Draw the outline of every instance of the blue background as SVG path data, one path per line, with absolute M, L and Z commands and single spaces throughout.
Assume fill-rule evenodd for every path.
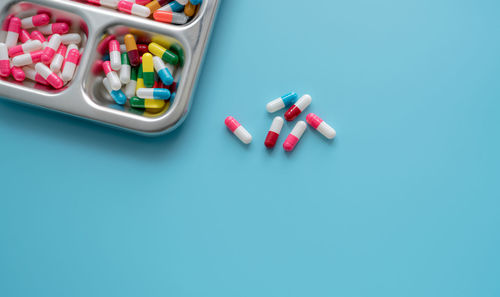
M 0 296 L 25 296 L 174 296 L 178 297 L 295 296 L 500 296 L 500 261 L 499 142 L 500 2 L 495 0 L 444 0 L 228 1 L 223 1 L 191 112 L 183 126 L 168 136 L 150 140 L 83 121 L 2 101 L 0 105 L 1 168 L 0 231 Z M 331 143 L 309 128 L 293 153 L 285 154 L 280 146 L 268 152 L 262 143 L 273 116 L 265 113 L 266 102 L 291 90 L 312 95 L 314 101 L 308 111 L 317 113 L 336 128 L 339 136 Z M 254 136 L 254 143 L 247 147 L 239 143 L 223 125 L 226 115 L 236 116 Z M 287 122 L 283 134 L 292 128 Z

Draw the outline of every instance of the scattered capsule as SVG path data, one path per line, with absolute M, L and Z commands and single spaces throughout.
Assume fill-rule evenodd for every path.
M 151 14 L 151 12 L 149 8 L 145 6 L 126 1 L 120 1 L 118 4 L 118 10 L 119 10 L 128 14 L 130 14 L 146 18 Z
M 135 38 L 132 34 L 126 34 L 124 38 L 124 42 L 127 50 L 128 58 L 129 56 L 130 65 L 134 67 L 138 66 L 140 63 L 140 57 L 137 46 Z
M 67 49 L 65 45 L 63 44 L 61 44 L 58 49 L 50 65 L 50 69 L 55 72 L 59 71 L 60 70 L 65 59 Z
M 160 45 L 156 43 L 152 42 L 148 46 L 149 51 L 154 55 L 162 58 L 162 60 L 166 62 L 175 65 L 177 65 L 179 61 L 179 57 L 172 52 L 166 49 Z
M 119 89 L 117 90 L 113 89 L 107 77 L 103 79 L 103 84 L 108 92 L 109 92 L 114 101 L 118 104 L 122 105 L 126 103 L 127 99 L 127 98 L 123 92 Z
M 172 12 L 173 11 L 168 11 L 156 10 L 153 15 L 154 19 L 160 22 L 174 24 L 185 24 L 189 20 L 188 16 L 182 13 Z
M 24 29 L 31 29 L 35 27 L 42 26 L 49 24 L 50 20 L 50 17 L 46 14 L 38 14 L 30 17 L 24 18 L 21 21 L 21 27 Z
M 297 100 L 297 102 L 288 109 L 284 116 L 287 121 L 292 121 L 299 116 L 302 111 L 303 111 L 311 104 L 312 100 L 311 96 L 306 94 Z
M 270 128 L 267 135 L 264 143 L 267 148 L 273 148 L 275 145 L 277 141 L 281 131 L 284 124 L 284 121 L 282 117 L 276 116 L 273 120 Z
M 42 55 L 43 51 L 42 50 L 38 50 L 30 53 L 18 55 L 12 58 L 12 64 L 17 67 L 24 66 L 40 62 L 41 60 Z
M 281 97 L 274 100 L 273 100 L 266 105 L 266 108 L 269 113 L 273 113 L 293 104 L 297 101 L 298 96 L 296 93 L 292 92 Z
M 43 85 L 48 85 L 48 82 L 39 74 L 33 68 L 26 66 L 22 67 L 22 69 L 25 74 L 25 78 L 27 78 Z
M 230 131 L 236 136 L 245 144 L 247 144 L 251 143 L 252 139 L 252 137 L 250 133 L 235 119 L 231 116 L 228 116 L 225 120 L 225 124 Z
M 132 69 L 131 67 L 130 79 L 128 83 L 126 84 L 124 92 L 128 99 L 134 96 L 135 96 L 137 84 L 137 67 L 133 67 Z
M 36 63 L 35 68 L 36 72 L 40 74 L 50 85 L 56 89 L 61 89 L 64 85 L 64 84 L 63 80 L 49 69 L 45 64 L 41 63 Z
M 154 70 L 153 56 L 149 53 L 145 53 L 142 57 L 142 64 L 144 83 L 147 88 L 153 87 L 155 81 Z
M 147 99 L 142 99 L 138 97 L 134 96 L 130 98 L 130 104 L 133 108 L 146 109 L 157 109 L 161 108 L 165 105 L 165 101 L 161 100 Z
M 21 30 L 21 21 L 20 19 L 16 17 L 12 17 L 9 23 L 7 35 L 5 40 L 5 44 L 6 44 L 8 49 L 16 45 L 18 40 L 19 34 Z
M 8 51 L 7 47 L 4 43 L 0 43 L 0 76 L 4 77 L 8 77 L 10 75 L 11 69 L 10 64 Z
M 42 43 L 38 40 L 30 40 L 25 43 L 11 47 L 8 52 L 10 57 L 13 57 L 20 54 L 24 54 L 39 50 L 41 50 L 43 47 Z
M 81 35 L 77 33 L 68 33 L 70 34 L 65 34 L 61 35 L 61 42 L 66 45 L 71 44 L 80 44 L 81 40 Z
M 25 80 L 26 76 L 24 72 L 21 68 L 14 66 L 13 66 L 11 70 L 11 72 L 13 77 L 16 81 L 21 82 Z
M 109 61 L 105 61 L 103 64 L 103 69 L 110 83 L 111 88 L 114 90 L 119 90 L 121 87 L 121 83 L 119 78 L 117 74 L 112 69 Z
M 52 23 L 54 24 L 50 24 L 43 26 L 38 27 L 38 30 L 42 33 L 46 35 L 59 34 L 65 34 L 69 31 L 69 27 L 67 23 Z
M 105 37 L 99 42 L 99 43 L 97 47 L 97 51 L 102 55 L 106 54 L 108 52 L 109 48 L 109 42 L 112 40 L 116 39 L 116 36 L 114 35 L 109 35 Z
M 291 132 L 286 139 L 283 145 L 284 150 L 287 151 L 292 151 L 302 136 L 306 129 L 307 125 L 304 121 L 298 121 L 294 128 L 293 128 Z
M 42 56 L 42 62 L 46 64 L 49 64 L 52 60 L 56 53 L 61 43 L 61 35 L 57 34 L 53 34 L 50 39 L 47 46 L 44 48 Z
M 121 80 L 122 84 L 126 84 L 130 81 L 131 73 L 131 68 L 129 60 L 128 55 L 127 53 L 122 53 L 121 56 L 121 61 L 120 78 L 120 82 Z
M 171 72 L 165 65 L 163 61 L 160 57 L 156 56 L 154 57 L 153 58 L 154 68 L 156 71 L 162 82 L 167 86 L 171 85 L 172 84 L 174 80 L 172 75 Z
M 328 139 L 333 139 L 336 135 L 336 131 L 329 125 L 318 116 L 313 113 L 311 113 L 307 115 L 306 119 L 307 123 L 319 132 L 325 137 Z
M 159 88 L 140 88 L 139 90 L 138 88 L 136 93 L 139 98 L 146 99 L 144 98 L 153 99 L 169 100 L 171 94 L 170 93 L 169 89 Z
M 69 81 L 73 78 L 76 67 L 77 67 L 80 55 L 79 51 L 76 49 L 71 49 L 68 54 L 67 57 L 64 62 L 64 65 L 61 77 L 64 81 Z
M 20 39 L 21 43 L 25 43 L 30 40 L 31 40 L 31 38 L 29 32 L 27 30 L 21 29 L 19 36 L 19 41 Z
M 120 45 L 118 41 L 116 40 L 111 40 L 109 43 L 109 49 L 110 61 L 112 69 L 116 71 L 120 70 L 121 66 L 121 60 Z

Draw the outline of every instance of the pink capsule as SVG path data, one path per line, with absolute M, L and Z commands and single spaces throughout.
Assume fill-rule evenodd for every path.
M 108 51 L 109 49 L 109 45 L 110 41 L 115 39 L 117 37 L 114 35 L 110 35 L 101 40 L 97 47 L 97 50 L 101 55 L 105 55 Z
M 30 35 L 31 39 L 40 40 L 38 41 L 42 42 L 42 44 L 47 41 L 46 40 L 45 37 L 40 31 L 35 30 L 33 31 L 32 31 Z
M 3 43 L 0 43 L 0 76 L 4 77 L 8 77 L 10 74 L 11 69 L 10 64 L 7 46 Z
M 112 69 L 116 71 L 120 70 L 121 66 L 121 58 L 120 45 L 118 41 L 116 40 L 111 40 L 109 43 L 109 49 L 110 61 Z
M 25 76 L 26 77 L 24 72 L 21 68 L 14 66 L 13 66 L 11 70 L 13 76 L 15 80 L 20 82 L 25 80 Z
M 17 44 L 18 39 L 20 31 L 21 31 L 21 21 L 20 19 L 16 17 L 12 17 L 10 20 L 8 28 L 8 32 L 6 38 L 5 43 L 9 49 Z
M 227 127 L 239 140 L 245 144 L 247 144 L 251 143 L 252 139 L 252 137 L 250 133 L 235 119 L 232 116 L 228 116 L 225 120 L 225 124 Z
M 76 49 L 72 49 L 68 54 L 66 60 L 65 58 L 64 67 L 61 76 L 61 78 L 65 81 L 70 81 L 73 77 L 77 65 L 78 65 L 80 54 L 78 50 Z
M 100 60 L 96 60 L 92 66 L 92 68 L 91 70 L 94 75 L 100 75 L 103 70 L 103 64 L 105 62 L 99 59 Z M 134 95 L 135 93 L 135 88 L 134 90 Z
M 64 44 L 61 44 L 58 49 L 50 65 L 50 69 L 55 72 L 59 71 L 65 59 L 67 48 Z
M 45 14 L 49 16 L 49 19 L 53 18 L 52 17 L 52 12 L 51 10 L 42 8 L 42 9 L 37 10 L 37 14 Z
M 146 18 L 151 14 L 151 10 L 147 7 L 142 5 L 136 4 L 132 2 L 126 1 L 120 1 L 118 4 L 118 8 L 119 10 L 128 14 L 131 14 Z
M 119 90 L 121 87 L 121 82 L 117 74 L 111 67 L 110 61 L 105 61 L 103 64 L 103 69 L 106 75 L 113 90 Z
M 21 43 L 25 43 L 29 40 L 31 40 L 30 35 L 27 30 L 22 29 L 19 36 L 19 41 L 20 39 Z
M 31 17 L 28 17 L 21 20 L 21 25 L 23 29 L 30 29 L 38 26 L 42 26 L 47 25 L 50 21 L 50 17 L 46 14 L 38 14 Z
M 293 128 L 291 132 L 286 139 L 283 145 L 285 151 L 292 151 L 302 136 L 306 129 L 307 125 L 304 121 L 298 121 L 294 128 Z
M 24 54 L 39 50 L 41 50 L 43 47 L 42 43 L 38 40 L 28 40 L 27 42 L 19 45 L 17 45 L 9 49 L 9 56 L 12 57 L 22 54 Z
M 24 66 L 40 62 L 43 51 L 42 50 L 38 50 L 30 53 L 20 55 L 13 57 L 12 62 L 13 65 L 18 67 L 23 66 Z
M 336 131 L 329 125 L 318 116 L 313 113 L 311 113 L 307 115 L 306 119 L 307 123 L 319 132 L 325 137 L 328 139 L 333 139 L 336 135 Z
M 46 35 L 57 34 L 65 34 L 69 31 L 69 27 L 68 24 L 64 23 L 52 23 L 54 24 L 50 24 L 43 26 L 38 27 L 39 31 L 44 34 Z
M 64 85 L 64 84 L 63 80 L 59 77 L 46 66 L 45 64 L 41 63 L 36 63 L 35 68 L 36 72 L 40 74 L 50 85 L 56 89 L 61 89 Z
M 61 43 L 61 35 L 57 34 L 54 34 L 49 37 L 49 41 L 47 46 L 44 48 L 42 58 L 42 62 L 46 64 L 50 63 L 55 55 Z
M 39 74 L 32 68 L 28 66 L 25 66 L 21 68 L 25 74 L 25 77 L 31 80 L 41 84 L 44 85 L 48 85 L 48 82 Z
M 2 42 L 3 43 L 7 34 L 8 28 L 10 21 L 11 18 L 14 17 L 14 14 L 9 14 L 5 19 L 2 24 L 2 26 L 0 29 L 0 42 Z

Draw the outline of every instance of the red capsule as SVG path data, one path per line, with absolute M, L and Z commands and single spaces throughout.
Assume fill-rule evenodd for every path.
M 275 145 L 277 141 L 283 126 L 284 122 L 283 118 L 282 118 L 278 116 L 274 118 L 264 143 L 267 148 L 273 148 Z

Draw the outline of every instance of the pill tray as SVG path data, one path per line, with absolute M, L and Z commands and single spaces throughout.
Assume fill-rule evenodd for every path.
M 46 88 L 37 88 L 34 83 L 18 83 L 10 79 L 0 79 L 0 97 L 68 114 L 111 126 L 145 135 L 160 135 L 170 132 L 181 124 L 188 112 L 199 72 L 213 25 L 220 0 L 204 0 L 195 17 L 187 25 L 177 25 L 161 23 L 152 20 L 124 14 L 118 11 L 69 0 L 50 0 L 8 1 L 2 0 L 0 4 L 0 19 L 4 20 L 13 10 L 48 9 L 55 13 L 72 15 L 80 18 L 86 25 L 84 30 L 87 36 L 80 62 L 72 81 L 61 90 L 50 90 Z M 112 104 L 108 94 L 101 91 L 103 88 L 96 89 L 96 78 L 92 74 L 91 70 L 93 62 L 100 57 L 96 49 L 102 36 L 110 28 L 127 27 L 143 31 L 152 34 L 158 34 L 170 37 L 182 46 L 185 56 L 184 65 L 178 69 L 180 82 L 177 88 L 175 99 L 168 109 L 162 113 L 146 116 L 128 111 L 123 107 Z

